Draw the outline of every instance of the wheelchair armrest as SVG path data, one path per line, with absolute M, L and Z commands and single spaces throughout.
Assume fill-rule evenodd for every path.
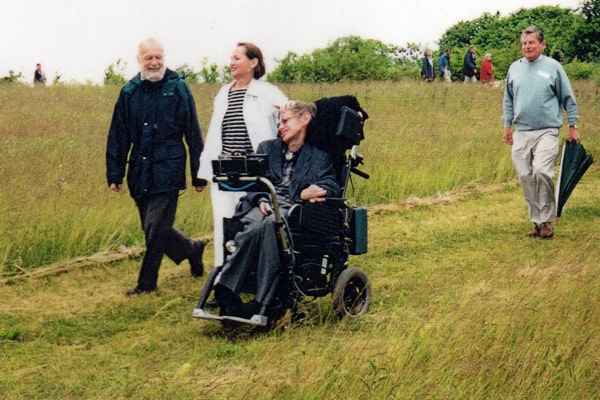
M 348 207 L 347 200 L 344 198 L 329 197 L 325 197 L 325 205 L 330 206 L 328 207 L 342 208 L 346 208 Z

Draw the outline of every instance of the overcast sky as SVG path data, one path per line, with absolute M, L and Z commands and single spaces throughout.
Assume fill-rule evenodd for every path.
M 437 48 L 435 41 L 452 25 L 479 17 L 485 12 L 507 15 L 520 9 L 546 5 L 576 8 L 580 0 L 478 0 L 474 2 L 441 0 L 180 0 L 3 0 L 0 17 L 0 76 L 8 75 L 9 70 L 23 73 L 27 82 L 31 82 L 36 62 L 41 62 L 50 83 L 58 72 L 63 82 L 75 81 L 101 83 L 105 69 L 119 58 L 127 63 L 127 78 L 137 71 L 136 59 L 137 45 L 142 39 L 152 36 L 163 42 L 166 50 L 167 65 L 174 68 L 186 63 L 198 72 L 204 57 L 220 66 L 227 64 L 232 50 L 238 41 L 252 41 L 263 50 L 269 71 L 289 50 L 301 54 L 325 47 L 340 36 L 354 35 L 402 46 L 409 42 Z

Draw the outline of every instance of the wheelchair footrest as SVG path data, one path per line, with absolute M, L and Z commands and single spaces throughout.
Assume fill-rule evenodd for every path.
M 233 316 L 221 316 L 222 320 L 234 321 L 236 322 L 254 325 L 262 326 L 266 326 L 268 322 L 268 317 L 263 315 L 255 314 L 249 319 Z
M 195 318 L 210 320 L 218 321 L 222 321 L 223 317 L 216 314 L 211 313 L 201 308 L 194 308 L 192 315 Z
M 194 308 L 192 315 L 195 319 L 196 318 L 215 321 L 224 321 L 224 320 L 260 326 L 266 326 L 268 322 L 268 317 L 263 315 L 255 314 L 249 319 L 233 316 L 221 316 L 207 311 L 201 308 Z

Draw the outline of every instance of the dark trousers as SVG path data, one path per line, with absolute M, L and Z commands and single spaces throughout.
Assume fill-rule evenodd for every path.
M 256 267 L 257 290 L 256 295 L 257 302 L 263 303 L 268 292 L 281 268 L 280 254 L 275 224 L 275 219 L 273 215 L 265 216 L 260 212 L 259 207 L 254 207 L 240 220 L 244 225 L 243 230 L 234 235 L 237 248 L 227 259 L 220 274 L 217 278 L 217 283 L 227 287 L 233 292 L 238 294 L 244 283 L 251 268 Z
M 143 230 L 145 235 L 146 249 L 138 280 L 138 287 L 145 290 L 156 290 L 159 269 L 164 253 L 177 264 L 191 256 L 194 250 L 193 240 L 179 230 L 173 227 L 178 201 L 179 192 L 170 192 L 146 197 L 136 200 Z

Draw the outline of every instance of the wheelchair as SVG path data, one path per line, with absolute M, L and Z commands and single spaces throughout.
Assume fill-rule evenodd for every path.
M 326 198 L 326 202 L 302 202 L 291 207 L 286 217 L 281 214 L 274 186 L 266 175 L 268 159 L 266 155 L 254 154 L 243 156 L 220 156 L 218 160 L 213 160 L 213 180 L 219 184 L 220 190 L 237 191 L 262 191 L 270 194 L 277 233 L 282 269 L 270 289 L 260 311 L 249 319 L 219 314 L 214 296 L 214 284 L 223 266 L 214 267 L 210 272 L 192 314 L 194 318 L 220 322 L 226 326 L 246 324 L 262 327 L 269 327 L 289 310 L 294 314 L 298 313 L 303 302 L 331 294 L 335 313 L 339 317 L 357 317 L 367 312 L 373 291 L 368 277 L 362 269 L 350 266 L 350 255 L 359 255 L 367 253 L 367 213 L 365 208 L 350 205 L 345 197 L 353 175 L 366 179 L 370 176 L 357 168 L 363 163 L 363 157 L 355 151 L 364 138 L 363 125 L 368 116 L 354 96 L 340 96 L 316 100 L 317 114 L 307 129 L 306 142 L 331 153 L 342 194 L 340 198 Z M 226 257 L 235 250 L 235 233 L 242 229 L 238 220 L 225 218 L 224 223 L 224 244 Z M 256 294 L 255 276 L 251 271 L 240 293 Z

